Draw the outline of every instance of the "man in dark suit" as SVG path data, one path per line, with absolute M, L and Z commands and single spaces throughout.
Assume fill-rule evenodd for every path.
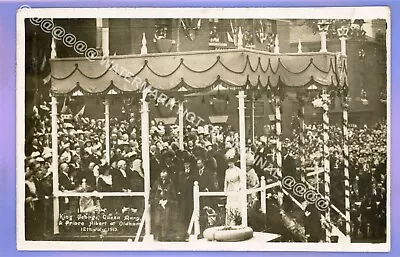
M 74 182 L 72 181 L 68 172 L 69 172 L 69 167 L 67 163 L 61 163 L 60 166 L 60 171 L 61 171 L 59 175 L 59 190 L 63 191 L 66 190 L 73 190 L 75 187 Z
M 76 183 L 81 186 L 83 178 L 84 179 L 86 179 L 86 183 L 91 189 L 95 189 L 96 187 L 96 180 L 93 171 L 95 164 L 94 162 L 90 162 L 87 167 L 85 167 L 77 174 L 76 179 Z
M 195 160 L 188 153 L 183 156 L 183 166 L 180 170 L 179 173 L 177 189 L 178 199 L 179 212 L 183 227 L 187 229 L 190 221 L 191 216 L 193 209 L 193 196 L 194 174 L 194 164 Z
M 119 169 L 112 173 L 112 190 L 115 192 L 127 192 L 131 191 L 130 188 L 128 176 L 127 171 L 127 165 L 125 160 L 119 160 L 117 164 L 117 169 Z M 117 211 L 121 211 L 124 206 L 126 205 L 124 197 L 116 197 L 115 201 L 116 201 L 115 205 L 114 205 Z
M 283 148 L 282 151 L 282 179 L 288 176 L 290 176 L 294 178 L 296 182 L 300 181 L 298 177 L 299 177 L 296 170 L 296 166 L 294 158 L 289 155 L 287 148 Z M 292 199 L 287 195 L 284 195 L 283 202 L 283 206 L 284 210 L 288 212 L 292 212 L 294 207 Z M 291 193 L 290 191 L 289 194 Z
M 294 178 L 296 181 L 300 181 L 298 179 L 298 174 L 296 169 L 296 165 L 295 161 L 293 157 L 289 155 L 287 148 L 283 148 L 282 151 L 282 174 L 283 178 L 286 176 L 290 176 Z
M 71 178 L 69 172 L 69 167 L 67 163 L 61 163 L 60 165 L 59 182 L 59 189 L 60 191 L 69 190 L 74 190 L 75 188 L 75 184 L 73 180 Z M 70 209 L 70 200 L 76 200 L 73 198 L 66 197 L 60 199 L 60 211 L 61 213 L 66 211 L 66 210 Z

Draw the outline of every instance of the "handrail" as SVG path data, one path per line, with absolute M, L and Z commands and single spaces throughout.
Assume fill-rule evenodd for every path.
M 141 233 L 142 232 L 145 221 L 145 217 L 147 210 L 148 207 L 146 206 L 144 211 L 142 215 L 141 221 L 140 222 L 139 227 L 136 234 L 134 242 L 139 242 L 139 240 Z
M 243 193 L 242 191 L 232 192 L 206 192 L 202 191 L 204 192 L 199 192 L 199 196 L 203 197 L 218 196 L 224 196 L 239 195 Z M 280 181 L 276 181 L 263 187 L 261 186 L 256 188 L 246 189 L 246 194 L 256 193 L 261 191 L 269 189 L 280 185 L 281 183 Z
M 331 204 L 330 204 L 333 210 L 335 210 L 341 217 L 346 219 L 346 217 L 335 205 Z M 314 190 L 315 190 L 315 186 L 314 188 L 308 181 L 305 181 L 308 187 L 309 187 Z
M 80 192 L 68 191 L 64 191 L 62 192 L 58 192 L 53 195 L 56 197 L 105 197 L 120 196 L 124 197 L 131 196 L 139 196 L 144 197 L 146 193 L 142 192 L 99 192 L 95 191 L 91 192 Z

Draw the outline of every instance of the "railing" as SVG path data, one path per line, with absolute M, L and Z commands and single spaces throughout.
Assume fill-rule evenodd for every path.
M 242 194 L 244 191 L 234 192 L 199 192 L 199 184 L 195 180 L 193 188 L 193 194 L 194 208 L 187 232 L 190 236 L 194 228 L 194 239 L 197 239 L 197 237 L 200 233 L 200 197 L 217 197 L 235 195 Z M 281 185 L 281 181 L 277 181 L 267 185 L 264 176 L 261 177 L 260 187 L 245 190 L 246 194 L 261 192 L 260 206 L 263 214 L 266 214 L 267 207 L 266 202 L 266 190 L 272 188 L 276 187 Z M 306 174 L 306 177 L 317 176 L 321 173 L 323 173 L 323 167 L 310 167 L 305 170 L 308 171 L 312 171 Z M 306 207 L 302 205 L 299 201 L 283 188 L 282 189 L 283 193 L 289 197 L 303 212 Z M 333 230 L 341 239 L 345 235 L 334 225 L 331 223 L 327 225 L 332 226 Z M 335 206 L 331 204 L 330 207 L 342 217 L 345 218 L 345 215 Z M 306 185 L 311 189 L 316 190 L 310 183 L 306 181 Z M 321 214 L 322 221 L 326 223 L 325 217 Z M 276 168 L 267 169 L 270 171 L 274 170 Z
M 225 197 L 233 195 L 238 195 L 243 194 L 243 191 L 235 192 L 199 192 L 199 184 L 195 180 L 193 188 L 193 194 L 194 208 L 187 232 L 190 236 L 194 227 L 194 239 L 200 234 L 200 197 L 218 197 L 225 196 Z M 267 185 L 265 181 L 265 177 L 263 175 L 261 178 L 260 187 L 256 188 L 248 189 L 245 190 L 246 195 L 254 193 L 261 192 L 261 209 L 262 213 L 266 214 L 267 205 L 266 204 L 266 190 L 272 188 L 282 185 L 280 181 L 275 182 Z
M 124 197 L 133 196 L 145 196 L 145 192 L 99 192 L 95 191 L 91 192 L 85 192 L 67 191 L 59 191 L 54 194 L 55 197 L 100 197 L 98 198 L 105 197 L 116 197 L 120 196 Z

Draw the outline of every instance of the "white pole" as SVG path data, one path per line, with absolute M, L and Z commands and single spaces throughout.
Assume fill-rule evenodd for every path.
M 52 59 L 57 57 L 56 46 L 56 45 L 54 37 L 52 37 L 51 46 L 51 59 Z
M 276 34 L 275 40 L 274 53 L 280 53 L 280 48 L 279 43 L 280 45 L 278 34 Z
M 52 96 L 51 108 L 52 128 L 51 136 L 52 142 L 52 159 L 53 181 L 53 203 L 54 207 L 53 212 L 53 220 L 54 234 L 59 234 L 58 218 L 59 220 L 59 201 L 58 194 L 59 190 L 58 161 L 58 142 L 57 119 L 57 101 L 56 97 Z
M 251 138 L 253 145 L 255 142 L 255 101 L 254 92 L 251 99 Z
M 277 175 L 279 179 L 280 183 L 282 180 L 282 138 L 281 115 L 281 104 L 280 100 L 278 96 L 275 96 L 275 122 L 276 130 L 275 128 L 276 136 L 276 149 L 275 156 L 276 154 L 277 171 Z M 283 197 L 282 184 L 280 184 L 279 190 L 277 194 L 278 194 L 278 202 L 281 206 L 283 203 Z
M 237 33 L 238 41 L 237 45 L 238 49 L 242 49 L 243 47 L 243 35 L 241 27 L 239 27 L 238 34 Z
M 178 107 L 178 111 L 179 133 L 179 144 L 180 150 L 184 150 L 184 139 L 183 130 L 184 116 L 184 112 L 183 101 L 179 101 Z
M 324 178 L 324 187 L 325 199 L 329 204 L 330 202 L 330 166 L 329 149 L 328 145 L 329 141 L 329 106 L 326 102 L 323 105 L 323 151 L 323 156 Z M 332 233 L 330 214 L 330 206 L 327 207 L 325 211 L 325 215 L 326 221 L 328 225 L 326 228 L 326 242 L 330 243 L 331 241 L 331 231 Z
M 302 44 L 300 39 L 299 38 L 298 45 L 298 53 L 302 53 Z
M 348 132 L 348 97 L 347 95 L 343 97 L 344 104 L 343 102 L 343 149 L 344 171 L 345 193 L 345 205 L 346 227 L 345 233 L 347 241 L 349 244 L 351 241 L 350 232 L 351 234 L 351 214 L 350 193 L 350 189 L 349 166 L 349 152 L 348 137 L 349 139 Z
M 141 55 L 147 54 L 147 42 L 145 33 L 143 31 L 142 38 L 142 44 L 141 51 Z
M 103 56 L 109 56 L 109 28 L 108 19 L 102 19 L 102 29 L 101 27 L 102 35 L 102 46 Z
M 261 210 L 263 214 L 266 214 L 267 209 L 266 200 L 266 188 L 265 190 L 266 184 L 265 178 L 263 175 L 261 178 L 261 189 L 262 187 L 261 196 Z
M 343 36 L 344 37 L 341 37 L 339 38 L 341 42 L 341 54 L 345 56 L 347 56 L 346 49 L 346 42 L 347 38 Z
M 145 240 L 150 240 L 151 227 L 150 222 L 151 222 L 150 217 L 150 212 L 149 208 L 150 202 L 150 173 L 149 150 L 149 108 L 148 103 L 146 100 L 146 96 L 147 92 L 143 92 L 142 104 L 141 117 L 141 121 L 142 151 L 142 158 L 144 174 L 144 178 L 145 204 L 145 209 L 146 213 L 145 218 Z
M 240 90 L 238 95 L 239 103 L 239 122 L 240 144 L 240 165 L 241 173 L 240 177 L 241 189 L 241 202 L 242 206 L 241 210 L 242 222 L 242 226 L 247 226 L 247 205 L 246 182 L 246 146 L 245 141 L 246 143 L 245 136 L 245 99 L 246 95 L 245 95 L 243 90 Z
M 199 221 L 200 213 L 200 201 L 199 190 L 199 186 L 198 181 L 195 181 L 194 184 L 193 190 L 194 216 L 194 235 L 197 240 L 197 237 L 200 233 L 200 225 Z
M 320 52 L 327 52 L 327 43 L 326 38 L 327 32 L 322 31 L 321 33 L 320 31 L 321 41 L 321 47 Z
M 109 165 L 110 165 L 110 120 L 109 103 L 109 99 L 106 99 L 104 103 L 105 107 L 105 130 L 106 138 L 105 142 L 106 154 L 106 160 Z

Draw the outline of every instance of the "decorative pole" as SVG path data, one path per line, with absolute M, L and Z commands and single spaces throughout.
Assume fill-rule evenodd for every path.
M 351 213 L 350 208 L 351 210 L 350 199 L 350 189 L 349 166 L 349 154 L 348 137 L 349 139 L 348 130 L 348 108 L 350 99 L 348 95 L 348 88 L 345 80 L 342 82 L 342 76 L 340 80 L 343 84 L 343 91 L 342 95 L 343 99 L 342 109 L 343 121 L 343 157 L 344 165 L 345 201 L 345 206 L 346 228 L 345 233 L 348 244 L 352 241 L 350 236 L 351 232 Z M 346 57 L 346 42 L 349 29 L 346 27 L 342 27 L 337 30 L 339 37 L 341 41 L 341 55 Z M 343 69 L 341 72 L 344 73 Z
M 299 138 L 300 158 L 301 165 L 300 169 L 300 173 L 301 181 L 304 183 L 306 180 L 305 158 L 305 126 L 304 117 L 305 113 L 304 100 L 301 96 L 298 98 L 299 108 L 299 112 L 298 116 L 299 120 Z
M 276 34 L 275 40 L 274 53 L 280 53 L 279 41 L 278 34 Z
M 51 59 L 52 59 L 57 57 L 56 46 L 56 45 L 54 37 L 52 37 L 51 46 Z
M 184 110 L 183 101 L 179 101 L 178 108 L 178 113 L 179 131 L 179 144 L 180 150 L 184 150 L 184 135 L 183 130 L 184 124 Z
M 246 143 L 245 136 L 245 98 L 246 96 L 243 90 L 240 90 L 238 95 L 239 103 L 239 126 L 240 148 L 240 167 L 241 171 L 240 175 L 241 193 L 241 208 L 242 226 L 247 226 L 247 203 L 246 182 L 247 178 L 246 173 L 246 146 L 245 141 Z
M 343 158 L 344 162 L 345 192 L 345 206 L 346 226 L 346 230 L 345 232 L 346 238 L 350 243 L 351 241 L 350 236 L 351 230 L 351 226 L 350 207 L 351 209 L 350 202 L 350 191 L 349 164 L 349 154 L 348 137 L 349 139 L 348 132 L 348 108 L 349 98 L 347 95 L 347 88 L 344 93 L 343 100 Z M 345 84 L 344 87 L 348 87 Z
M 106 98 L 104 103 L 105 107 L 105 130 L 106 138 L 105 142 L 106 154 L 106 160 L 108 165 L 112 164 L 110 162 L 110 122 L 109 99 Z
M 298 45 L 298 53 L 302 53 L 302 44 L 300 39 L 299 38 Z
M 143 32 L 142 40 L 141 55 L 147 54 L 148 53 L 147 50 L 147 42 L 145 33 Z
M 266 214 L 267 209 L 266 198 L 266 188 L 265 190 L 266 184 L 265 178 L 263 175 L 261 178 L 261 182 L 260 184 L 262 189 L 261 194 L 261 199 L 260 203 L 261 207 L 261 210 L 263 214 Z
M 53 213 L 53 222 L 54 234 L 59 234 L 59 227 L 58 223 L 59 215 L 59 199 L 58 195 L 59 189 L 58 161 L 58 148 L 57 113 L 57 101 L 56 97 L 52 95 L 51 98 L 52 99 L 51 104 L 51 118 L 52 130 L 51 134 L 52 150 L 52 160 L 53 182 L 53 204 L 54 208 Z
M 254 92 L 252 92 L 252 96 L 250 100 L 251 107 L 250 105 L 251 111 L 251 138 L 253 145 L 255 141 L 255 99 Z
M 323 20 L 322 20 L 318 22 L 318 28 L 320 32 L 321 40 L 321 47 L 320 52 L 327 52 L 327 42 L 326 37 L 329 26 L 329 23 L 327 21 Z
M 144 175 L 145 207 L 145 240 L 150 240 L 151 227 L 150 224 L 150 213 L 149 209 L 150 207 L 150 179 L 149 146 L 149 106 L 146 100 L 147 92 L 145 89 L 141 100 L 142 104 L 141 117 L 141 125 L 142 147 L 142 156 Z
M 329 141 L 329 113 L 330 95 L 325 92 L 325 89 L 320 98 L 313 101 L 313 106 L 323 108 L 323 156 L 324 178 L 324 186 L 325 200 L 330 204 L 330 166 L 329 149 L 328 145 Z M 330 207 L 328 206 L 325 211 L 325 218 L 327 223 L 326 232 L 326 242 L 331 243 L 331 237 L 332 229 L 330 215 Z
M 101 29 L 102 33 L 102 48 L 103 56 L 109 56 L 109 26 L 108 19 L 102 19 L 102 25 L 103 25 Z
M 238 41 L 237 45 L 238 49 L 242 49 L 243 47 L 243 35 L 241 27 L 239 27 L 238 33 L 237 38 L 238 36 Z
M 199 221 L 200 215 L 200 200 L 199 185 L 198 181 L 196 181 L 194 182 L 193 191 L 193 196 L 194 214 L 194 235 L 196 240 L 197 238 L 197 237 L 200 233 L 200 219 Z
M 282 137 L 281 116 L 281 103 L 280 94 L 281 96 L 280 88 L 278 88 L 276 94 L 274 95 L 275 105 L 275 121 L 276 143 L 276 153 L 275 151 L 277 167 L 276 174 L 278 176 L 280 183 L 282 180 Z M 281 206 L 283 203 L 283 199 L 282 184 L 280 184 L 280 187 L 278 193 L 278 201 Z
M 346 43 L 348 32 L 349 31 L 348 27 L 346 27 L 342 26 L 341 28 L 337 29 L 338 34 L 341 42 L 341 55 L 346 56 L 347 56 L 346 49 Z

